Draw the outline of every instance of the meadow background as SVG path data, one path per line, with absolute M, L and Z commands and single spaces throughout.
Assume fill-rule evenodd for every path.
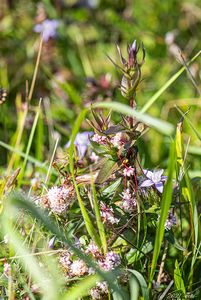
M 142 81 L 137 92 L 137 104 L 138 110 L 142 109 L 152 116 L 167 121 L 176 127 L 184 112 L 188 111 L 183 126 L 183 144 L 185 155 L 185 164 L 193 187 L 199 220 L 201 205 L 201 136 L 200 55 L 171 84 L 167 83 L 178 71 L 200 51 L 201 42 L 201 6 L 198 0 L 184 1 L 171 0 L 167 1 L 96 0 L 14 1 L 0 0 L 0 87 L 7 89 L 7 99 L 0 107 L 0 153 L 1 209 L 3 213 L 9 190 L 14 189 L 32 197 L 36 197 L 47 188 L 58 182 L 58 175 L 54 169 L 50 168 L 53 155 L 58 158 L 58 165 L 63 164 L 59 159 L 65 154 L 65 146 L 69 140 L 77 117 L 84 107 L 91 102 L 115 101 L 127 104 L 121 95 L 119 87 L 121 75 L 118 69 L 112 64 L 107 55 L 118 63 L 119 57 L 116 48 L 117 43 L 125 54 L 128 45 L 135 39 L 142 41 L 146 50 L 146 61 L 142 68 Z M 5 261 L 13 261 L 15 265 L 9 279 L 1 276 L 1 299 L 38 299 L 30 289 L 30 282 L 22 270 L 21 261 L 13 258 L 16 255 L 30 258 L 18 244 L 18 239 L 14 234 L 14 244 L 9 245 L 5 242 L 6 228 L 8 228 L 8 235 L 12 235 L 8 213 L 2 220 L 0 252 L 2 275 Z M 167 169 L 169 151 L 171 142 L 170 138 L 154 130 L 149 130 L 138 143 L 139 152 L 143 164 L 147 169 L 160 168 Z M 22 219 L 15 221 L 15 227 L 26 241 L 30 252 L 34 253 L 35 249 L 45 249 L 47 240 L 53 236 L 49 233 L 43 233 L 43 227 L 25 214 Z M 47 18 L 59 21 L 56 38 L 45 41 L 41 47 L 40 34 L 34 32 L 34 26 Z M 190 239 L 187 209 L 185 208 L 183 235 L 185 247 Z M 195 260 L 199 262 L 196 268 L 195 288 L 200 287 L 200 249 L 198 246 Z M 172 269 L 175 256 L 182 257 L 176 249 L 171 248 L 167 268 Z M 24 265 L 30 264 L 35 272 L 38 281 L 41 275 L 34 262 L 25 259 Z M 85 119 L 80 126 L 79 132 L 91 130 Z M 54 262 L 43 260 L 52 273 L 55 267 Z M 156 94 L 165 84 L 169 85 L 160 96 Z M 11 183 L 4 192 L 5 183 L 10 179 Z M 21 167 L 17 183 L 14 177 Z M 55 274 L 55 286 L 59 280 L 59 274 Z M 120 116 L 115 114 L 113 118 L 117 123 Z M 92 88 L 95 80 L 98 88 Z M 195 255 L 193 249 L 188 255 Z M 187 299 L 180 297 L 166 299 Z M 193 262 L 188 270 L 195 267 Z M 40 181 L 40 188 L 36 185 Z M 76 215 L 76 209 L 72 214 Z

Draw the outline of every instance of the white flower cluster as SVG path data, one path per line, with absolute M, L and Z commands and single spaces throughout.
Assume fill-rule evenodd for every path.
M 136 207 L 137 203 L 136 198 L 133 192 L 128 188 L 126 190 L 125 189 L 121 195 L 123 202 L 122 200 L 122 205 L 121 205 L 123 210 L 126 212 L 130 212 L 131 213 Z
M 63 186 L 61 187 L 60 187 L 55 186 L 48 190 L 47 197 L 48 203 L 50 208 L 54 213 L 59 214 L 63 213 L 68 207 L 72 201 L 73 200 L 72 189 L 73 188 L 68 188 Z

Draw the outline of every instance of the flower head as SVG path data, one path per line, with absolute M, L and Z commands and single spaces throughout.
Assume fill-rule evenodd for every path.
M 56 31 L 59 25 L 59 22 L 56 20 L 52 20 L 46 19 L 41 23 L 34 26 L 34 31 L 38 33 L 41 33 L 42 35 L 43 40 L 46 42 L 51 38 L 55 38 L 56 36 Z
M 101 216 L 103 220 L 103 222 L 109 224 L 113 224 L 111 225 L 118 223 L 119 221 L 118 219 L 114 217 L 114 213 L 113 208 L 110 207 L 105 204 L 106 203 L 101 202 L 100 206 Z
M 54 213 L 59 214 L 63 213 L 68 207 L 72 201 L 74 197 L 74 194 L 71 187 L 69 188 L 63 186 L 59 187 L 57 186 L 55 186 L 48 190 L 47 197 L 48 203 L 51 209 Z
M 79 260 L 75 260 L 71 265 L 70 268 L 70 272 L 71 276 L 81 276 L 88 272 L 88 268 L 86 264 L 83 260 L 77 259 Z
M 91 254 L 95 257 L 100 257 L 101 254 L 97 245 L 92 241 L 88 244 L 86 251 L 85 249 L 85 253 L 90 254 Z
M 103 270 L 108 271 L 115 268 L 116 267 L 121 263 L 120 256 L 113 251 L 109 251 L 111 252 L 107 252 L 104 258 L 100 260 L 99 261 L 99 265 Z
M 154 171 L 154 172 L 147 170 L 142 170 L 144 171 L 144 175 L 148 178 L 142 182 L 140 186 L 141 187 L 147 187 L 154 186 L 161 194 L 163 191 L 163 187 L 164 181 L 165 181 L 167 177 L 162 175 L 164 171 L 165 170 Z
M 126 177 L 130 177 L 134 175 L 135 173 L 135 169 L 133 167 L 129 166 L 130 167 L 126 167 L 123 171 L 123 175 Z
M 70 252 L 67 251 L 65 252 L 60 256 L 59 261 L 59 262 L 63 268 L 67 271 L 68 271 L 72 263 L 71 259 L 71 255 Z
M 126 191 L 125 189 L 121 195 L 122 199 L 122 209 L 127 212 L 132 212 L 136 207 L 137 203 L 136 198 L 133 192 L 128 189 L 127 187 Z

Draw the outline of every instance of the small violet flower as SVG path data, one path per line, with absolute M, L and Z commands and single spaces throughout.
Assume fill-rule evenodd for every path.
M 41 23 L 34 26 L 34 31 L 42 34 L 42 39 L 43 37 L 44 42 L 46 42 L 51 38 L 55 38 L 56 36 L 56 31 L 59 25 L 59 21 L 55 20 L 46 19 Z
M 147 178 L 147 179 L 142 182 L 140 186 L 141 187 L 147 187 L 154 186 L 161 194 L 163 191 L 163 186 L 164 182 L 167 178 L 166 176 L 162 176 L 164 170 L 154 171 L 154 172 L 147 170 L 143 170 L 144 174 Z
M 79 158 L 82 159 L 84 156 L 87 150 L 87 148 L 90 143 L 90 138 L 93 134 L 93 132 L 91 132 L 85 131 L 87 132 L 78 133 L 74 141 L 74 145 L 76 146 L 78 153 Z M 71 142 L 69 141 L 66 145 L 67 149 L 69 147 Z

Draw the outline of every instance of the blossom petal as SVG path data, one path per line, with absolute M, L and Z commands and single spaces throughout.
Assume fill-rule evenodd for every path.
M 149 179 L 147 180 L 146 180 L 143 182 L 142 183 L 140 186 L 141 187 L 149 187 L 153 185 L 154 183 Z
M 151 180 L 153 175 L 153 172 L 149 171 L 150 170 L 143 169 L 144 174 L 147 178 Z
M 163 183 L 161 182 L 159 182 L 155 184 L 156 189 L 161 193 L 163 192 Z
M 43 29 L 43 26 L 40 24 L 38 24 L 34 26 L 34 31 L 38 33 L 41 33 Z

